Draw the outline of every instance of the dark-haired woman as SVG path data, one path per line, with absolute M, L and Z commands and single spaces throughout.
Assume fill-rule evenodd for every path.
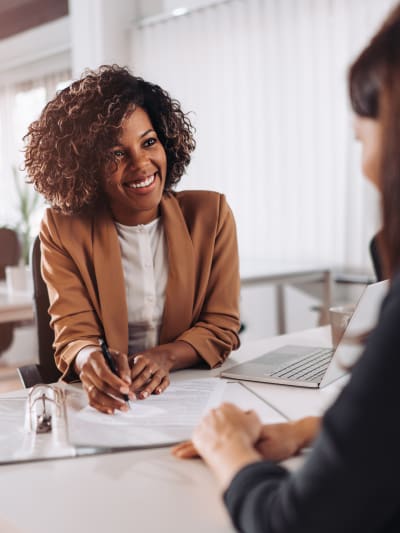
M 355 132 L 363 147 L 363 172 L 381 191 L 384 224 L 380 246 L 386 272 L 391 280 L 391 289 L 383 305 L 377 327 L 369 336 L 363 355 L 353 369 L 350 381 L 334 404 L 323 417 L 321 428 L 319 419 L 311 418 L 288 424 L 262 426 L 255 412 L 246 413 L 232 405 L 226 404 L 208 414 L 194 432 L 193 443 L 186 443 L 175 449 L 176 456 L 187 457 L 199 453 L 214 472 L 225 490 L 224 499 L 235 526 L 242 532 L 307 533 L 398 533 L 400 529 L 400 425 L 399 421 L 400 393 L 398 378 L 400 371 L 400 220 L 400 4 L 350 69 L 350 98 L 356 115 Z M 316 437 L 314 448 L 301 469 L 292 474 L 274 462 L 292 456 Z
M 239 315 L 238 310 L 239 281 L 237 243 L 233 217 L 223 195 L 204 191 L 173 192 L 172 188 L 180 179 L 189 162 L 194 143 L 191 124 L 177 102 L 158 86 L 131 75 L 127 69 L 114 66 L 105 66 L 73 83 L 47 104 L 38 120 L 31 124 L 27 135 L 26 166 L 31 182 L 50 204 L 41 225 L 42 269 L 49 293 L 51 322 L 55 332 L 55 360 L 65 379 L 80 378 L 93 407 L 105 413 L 128 409 L 123 397 L 144 399 L 150 394 L 163 392 L 169 384 L 169 371 L 206 362 L 211 368 L 221 363 L 238 344 Z M 104 338 L 117 365 L 118 375 L 110 371 L 99 348 L 99 338 Z

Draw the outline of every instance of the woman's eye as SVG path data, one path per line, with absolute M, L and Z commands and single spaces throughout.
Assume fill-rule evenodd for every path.
M 146 147 L 153 146 L 157 141 L 157 139 L 155 138 L 151 138 L 147 139 L 144 143 L 145 148 Z
M 115 150 L 112 152 L 114 157 L 119 159 L 124 157 L 125 156 L 125 152 L 122 150 L 121 150 L 117 149 L 119 150 Z

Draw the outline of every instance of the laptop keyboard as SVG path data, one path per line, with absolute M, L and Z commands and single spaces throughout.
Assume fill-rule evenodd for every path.
M 324 375 L 332 357 L 333 351 L 332 349 L 328 349 L 318 348 L 311 352 L 306 356 L 280 368 L 276 371 L 269 374 L 274 377 L 314 382 L 318 382 Z

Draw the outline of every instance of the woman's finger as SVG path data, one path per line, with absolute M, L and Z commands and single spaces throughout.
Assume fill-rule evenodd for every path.
M 128 394 L 129 396 L 130 390 L 128 384 L 122 380 L 117 382 L 117 387 L 111 385 L 100 376 L 90 364 L 85 364 L 80 375 L 80 379 L 82 383 L 86 383 L 89 385 L 93 384 L 99 390 L 108 395 L 114 396 L 118 398 L 123 399 L 123 395 Z
M 118 371 L 119 376 L 129 385 L 131 384 L 131 370 L 129 366 L 129 363 L 127 355 L 118 351 L 114 350 L 110 350 L 110 353 L 114 361 Z
M 177 445 L 172 448 L 171 453 L 175 456 L 182 459 L 187 459 L 200 457 L 200 456 L 194 445 L 192 441 L 190 440 L 191 441 L 186 441 Z
M 138 394 L 139 399 L 145 399 L 151 394 L 156 391 L 156 390 L 160 385 L 164 377 L 164 372 L 159 369 L 152 375 L 150 374 L 144 387 Z
M 168 386 L 170 382 L 169 375 L 165 375 L 165 371 L 159 368 L 152 377 L 150 382 L 146 384 L 144 388 L 138 393 L 139 398 L 143 399 L 147 398 L 150 394 L 161 394 Z
M 170 381 L 169 374 L 168 374 L 164 376 L 164 377 L 157 388 L 155 389 L 154 393 L 156 394 L 160 394 L 165 391 L 168 386 L 170 385 Z
M 148 385 L 154 381 L 155 385 L 159 385 L 166 374 L 167 373 L 156 365 L 152 363 L 148 366 L 145 366 L 140 374 L 136 378 L 132 380 L 131 390 L 135 391 L 142 391 L 147 390 Z M 146 392 L 152 393 L 155 387 L 150 390 L 150 389 Z
M 132 382 L 141 374 L 147 365 L 148 363 L 147 359 L 142 355 L 138 355 L 133 358 L 133 361 L 131 360 L 130 374 Z
M 114 374 L 108 366 L 101 352 L 95 351 L 82 367 L 82 373 L 87 373 L 91 374 L 92 369 L 97 378 L 98 381 L 105 383 L 118 393 L 123 391 L 120 389 L 127 390 L 127 383 L 122 379 L 118 375 Z M 97 385 L 101 388 L 100 384 Z
M 128 407 L 125 402 L 112 397 L 104 393 L 100 390 L 93 384 L 84 384 L 84 386 L 88 395 L 89 405 L 102 412 L 108 414 L 112 414 L 116 410 L 127 411 Z

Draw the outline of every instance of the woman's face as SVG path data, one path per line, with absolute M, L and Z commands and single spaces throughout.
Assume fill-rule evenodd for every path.
M 159 140 L 148 115 L 142 108 L 137 107 L 134 111 L 123 123 L 122 134 L 117 145 L 111 149 L 117 163 L 117 169 L 104 177 L 104 189 L 115 220 L 125 225 L 131 225 L 146 224 L 157 218 L 159 205 L 163 192 L 166 178 L 167 160 L 164 148 Z
M 361 142 L 362 148 L 362 171 L 366 178 L 380 190 L 379 179 L 381 144 L 381 134 L 380 121 L 373 119 L 355 115 L 354 120 L 354 129 L 356 138 Z

